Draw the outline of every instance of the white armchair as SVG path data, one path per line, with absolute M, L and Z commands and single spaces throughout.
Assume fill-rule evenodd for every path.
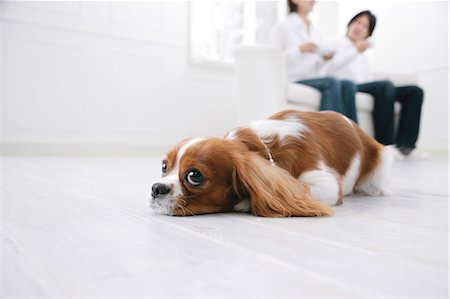
M 236 71 L 236 76 L 238 87 L 239 98 L 238 119 L 239 124 L 244 124 L 251 121 L 267 117 L 277 111 L 289 108 L 306 111 L 317 111 L 319 108 L 321 95 L 319 91 L 306 85 L 288 82 L 286 76 L 285 64 L 280 50 L 275 47 L 261 46 L 238 48 L 235 53 Z M 359 126 L 366 132 L 372 136 L 374 135 L 372 116 L 372 112 L 374 105 L 372 96 L 366 93 L 358 92 L 356 95 L 356 104 Z M 390 75 L 386 74 L 378 74 L 375 76 L 377 80 L 389 79 L 396 85 L 415 84 L 416 79 L 414 75 L 394 74 Z M 400 107 L 396 104 L 396 111 L 398 115 Z

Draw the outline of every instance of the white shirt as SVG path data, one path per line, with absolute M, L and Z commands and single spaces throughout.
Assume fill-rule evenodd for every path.
M 332 76 L 342 80 L 350 80 L 359 84 L 372 81 L 371 69 L 368 56 L 367 55 L 367 50 L 363 52 L 358 52 L 352 41 L 346 36 L 345 36 L 327 46 L 327 48 L 334 52 L 334 57 L 325 63 L 321 71 L 321 76 Z
M 324 63 L 323 57 L 315 53 L 302 53 L 300 50 L 300 46 L 310 42 L 320 46 L 321 42 L 321 38 L 319 33 L 311 23 L 309 26 L 309 32 L 305 23 L 297 13 L 290 13 L 283 21 L 276 25 L 272 31 L 271 38 L 271 42 L 272 44 L 281 48 L 286 61 L 286 66 L 289 80 L 294 82 L 305 79 L 316 78 L 320 76 L 320 71 Z

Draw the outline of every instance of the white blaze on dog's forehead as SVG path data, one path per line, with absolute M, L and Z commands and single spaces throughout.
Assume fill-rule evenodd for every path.
M 175 167 L 178 168 L 179 162 L 180 162 L 182 157 L 188 148 L 194 144 L 195 144 L 204 140 L 207 140 L 204 138 L 193 138 L 183 145 L 181 147 L 178 151 L 177 156 L 176 163 Z
M 264 139 L 268 138 L 270 136 L 277 135 L 281 140 L 287 137 L 291 136 L 301 138 L 303 132 L 308 128 L 302 123 L 300 118 L 292 116 L 290 116 L 284 120 L 273 120 L 269 119 L 253 122 L 248 126 L 253 132 L 261 138 Z

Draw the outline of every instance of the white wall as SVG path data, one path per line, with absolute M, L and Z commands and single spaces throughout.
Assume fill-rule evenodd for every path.
M 233 71 L 219 68 L 200 68 L 189 63 L 188 50 L 189 2 L 183 1 L 117 2 L 4 2 L 0 3 L 1 23 L 1 53 L 2 143 L 87 144 L 133 144 L 170 145 L 187 136 L 211 135 L 220 136 L 235 125 L 237 101 Z M 378 71 L 418 72 L 420 84 L 426 92 L 419 146 L 425 148 L 448 148 L 448 1 L 359 1 L 319 2 L 316 21 L 326 37 L 343 33 L 349 18 L 363 9 L 371 9 L 379 18 L 374 37 L 376 44 L 372 51 L 373 64 Z
M 235 96 L 233 72 L 229 70 L 203 69 L 192 67 L 188 61 L 188 2 L 183 1 L 169 2 L 1 2 L 2 22 L 2 123 L 3 143 L 84 144 L 105 144 L 109 143 L 171 145 L 182 138 L 199 135 L 222 135 L 229 129 L 235 118 L 233 107 Z

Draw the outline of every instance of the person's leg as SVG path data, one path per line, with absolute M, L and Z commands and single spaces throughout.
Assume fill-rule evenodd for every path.
M 358 85 L 357 87 L 358 91 L 369 93 L 374 97 L 374 109 L 372 115 L 373 115 L 374 123 L 375 139 L 379 142 L 386 145 L 393 144 L 394 142 L 394 116 L 395 88 L 391 81 L 376 81 Z
M 417 86 L 403 86 L 396 88 L 396 100 L 401 103 L 401 107 L 400 118 L 395 142 L 400 151 L 406 155 L 408 155 L 415 147 L 416 142 L 418 138 L 420 124 L 421 110 L 424 94 L 422 89 Z
M 329 77 L 323 77 L 325 78 L 309 79 L 296 82 L 307 85 L 317 89 L 321 92 L 321 99 L 320 110 L 331 110 L 339 112 L 343 112 L 341 95 L 340 90 L 340 83 L 335 78 Z
M 340 80 L 341 86 L 341 91 L 343 108 L 343 112 L 347 117 L 351 119 L 356 123 L 358 122 L 357 119 L 357 115 L 355 101 L 355 96 L 357 89 L 355 85 L 352 81 L 346 80 L 342 80 L 341 82 Z

